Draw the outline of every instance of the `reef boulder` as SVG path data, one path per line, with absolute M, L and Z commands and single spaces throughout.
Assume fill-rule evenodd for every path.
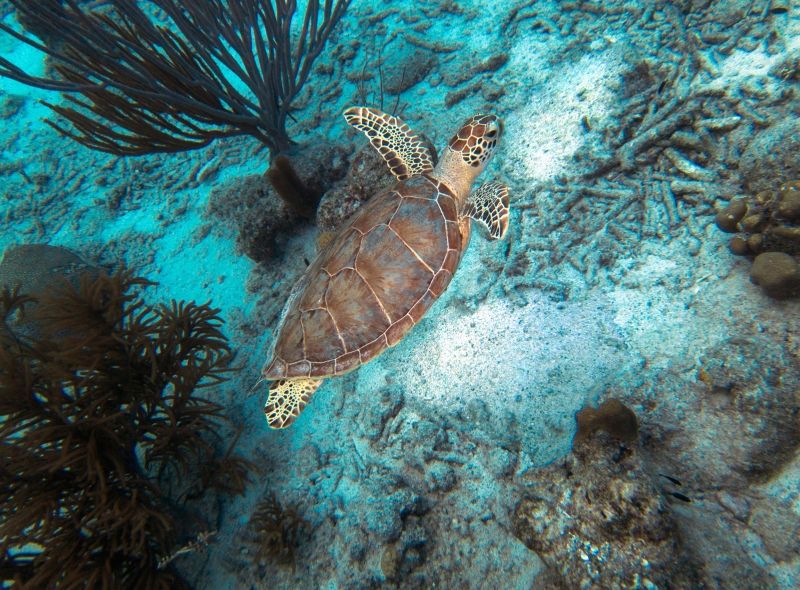
M 321 232 L 329 232 L 336 231 L 347 218 L 351 215 L 364 203 L 383 189 L 390 187 L 395 181 L 382 157 L 370 144 L 366 144 L 357 151 L 344 180 L 326 192 L 322 197 L 318 207 L 316 221 Z
M 529 475 L 530 487 L 512 515 L 516 536 L 546 563 L 551 577 L 560 577 L 564 588 L 600 588 L 667 587 L 684 588 L 695 587 L 692 571 L 683 553 L 663 495 L 643 466 L 636 447 L 607 432 L 608 427 L 583 429 L 584 435 L 575 438 L 573 451 L 564 461 Z

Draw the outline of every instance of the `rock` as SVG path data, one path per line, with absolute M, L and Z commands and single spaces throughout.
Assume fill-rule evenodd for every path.
M 94 274 L 99 273 L 99 268 L 88 262 L 72 251 L 62 247 L 43 244 L 28 244 L 10 248 L 5 251 L 0 267 L 0 288 L 6 287 L 11 288 L 18 286 L 21 293 L 34 295 L 42 291 L 58 287 L 66 279 L 77 287 L 81 275 L 87 272 Z
M 725 2 L 709 3 L 702 1 L 699 2 L 692 1 L 693 8 L 696 4 L 698 10 L 702 9 L 706 9 L 706 18 L 711 22 L 715 22 L 727 27 L 733 26 L 739 23 L 746 18 L 752 6 L 748 0 L 730 0 Z
M 221 219 L 237 229 L 236 243 L 239 250 L 256 262 L 265 263 L 280 254 L 285 240 L 307 216 L 307 212 L 298 209 L 279 196 L 267 175 L 252 175 L 236 179 L 211 191 L 206 214 Z M 298 148 L 281 155 L 282 167 L 291 167 L 292 171 L 290 185 L 298 181 L 303 184 L 303 192 L 312 195 L 322 194 L 345 176 L 347 169 L 346 149 L 333 144 L 320 146 Z M 286 186 L 281 186 L 282 192 L 286 193 Z
M 782 81 L 796 81 L 800 80 L 800 50 L 795 49 L 786 51 L 778 60 L 769 70 L 770 75 Z M 793 0 L 781 0 L 780 3 L 784 5 Z M 773 2 L 773 7 L 775 6 L 775 2 Z
M 403 394 L 401 390 L 397 389 L 387 389 L 380 392 L 377 404 L 365 406 L 366 410 L 366 415 L 362 416 L 364 431 L 368 439 L 375 441 L 379 439 L 385 428 L 387 421 L 397 415 L 403 405 Z
M 501 447 L 492 447 L 487 451 L 486 466 L 494 478 L 504 478 L 513 474 L 516 469 L 518 461 L 517 455 Z
M 675 461 L 675 469 L 696 474 L 696 485 L 706 489 L 744 486 L 749 482 L 768 480 L 781 470 L 796 454 L 800 438 L 800 362 L 784 349 L 783 344 L 767 337 L 736 337 L 721 342 L 703 352 L 699 359 L 699 378 L 707 388 L 699 406 L 684 421 L 684 437 L 668 442 L 663 451 Z M 714 427 L 713 445 L 708 444 L 707 424 Z
M 291 231 L 301 220 L 301 216 L 286 205 L 263 175 L 250 175 L 245 177 L 235 179 L 221 187 L 215 188 L 211 193 L 206 213 L 211 216 L 218 217 L 237 229 L 236 244 L 239 250 L 256 262 L 264 263 L 273 258 L 280 249 L 282 242 Z
M 380 564 L 382 575 L 388 580 L 394 580 L 398 572 L 402 556 L 395 544 L 391 544 L 386 546 L 382 554 Z
M 752 528 L 761 538 L 771 557 L 778 562 L 785 562 L 793 560 L 800 552 L 800 517 L 789 502 L 764 499 L 755 506 L 750 517 L 749 523 Z
M 384 53 L 387 58 L 383 61 L 384 74 L 384 90 L 391 95 L 397 95 L 414 86 L 426 78 L 437 64 L 437 57 L 432 51 L 411 45 L 403 40 L 398 39 L 390 45 Z
M 370 144 L 366 143 L 356 153 L 350 166 L 345 179 L 323 195 L 318 206 L 316 221 L 321 232 L 334 232 L 364 203 L 374 195 L 391 186 L 395 181 L 382 157 Z
M 403 519 L 418 508 L 419 499 L 407 489 L 403 489 L 383 497 L 376 497 L 368 501 L 371 505 L 364 515 L 364 526 L 367 531 L 375 536 L 380 542 L 389 543 L 398 540 L 403 530 Z
M 733 517 L 742 522 L 746 522 L 750 514 L 750 503 L 746 497 L 723 490 L 716 493 L 719 504 L 729 512 Z
M 733 254 L 738 255 L 747 255 L 750 251 L 747 241 L 739 236 L 734 236 L 729 242 L 729 249 Z
M 750 253 L 754 253 L 755 254 L 761 252 L 763 249 L 763 235 L 758 233 L 748 236 L 746 241 L 747 247 Z
M 752 281 L 759 286 L 771 297 L 781 299 L 795 296 L 800 294 L 800 265 L 791 255 L 781 252 L 763 252 L 756 257 L 750 272 Z
M 19 293 L 35 297 L 40 293 L 62 288 L 66 280 L 75 287 L 79 285 L 81 276 L 87 273 L 92 277 L 96 277 L 100 272 L 100 268 L 85 260 L 75 253 L 63 247 L 40 244 L 29 244 L 11 248 L 6 251 L 0 264 L 0 290 L 19 288 Z M 18 337 L 33 338 L 39 334 L 39 328 L 35 320 L 28 315 L 11 319 L 7 324 L 9 329 Z
M 758 254 L 751 269 L 751 279 L 773 297 L 778 298 L 790 297 L 800 292 L 800 269 L 796 258 L 800 253 L 800 181 L 785 183 L 778 191 L 761 190 L 748 199 L 736 199 L 716 214 L 716 224 L 722 231 L 731 232 L 741 231 L 746 236 L 735 236 L 729 243 L 730 250 L 737 255 Z
M 746 188 L 752 193 L 771 189 L 783 179 L 792 178 L 800 178 L 800 121 L 796 118 L 790 117 L 757 133 L 744 152 L 740 161 L 739 166 Z
M 452 467 L 444 463 L 438 462 L 434 462 L 427 470 L 425 477 L 425 481 L 428 492 L 447 492 L 453 489 L 456 485 L 458 480 Z
M 683 588 L 698 587 L 696 576 L 681 548 L 675 526 L 667 510 L 663 496 L 642 466 L 637 450 L 631 447 L 621 448 L 619 442 L 602 431 L 576 443 L 573 452 L 564 461 L 525 476 L 533 493 L 520 502 L 512 517 L 515 533 L 526 546 L 535 551 L 550 569 L 559 574 L 566 588 L 623 588 L 636 587 Z
M 723 209 L 718 212 L 715 219 L 716 223 L 720 230 L 729 233 L 733 233 L 738 231 L 738 223 L 743 217 L 747 211 L 747 202 L 743 199 L 734 199 Z
M 777 215 L 785 220 L 792 222 L 800 222 L 800 180 L 783 185 L 780 189 L 778 193 Z
M 753 551 L 752 533 L 745 533 L 743 523 L 733 519 L 726 509 L 712 501 L 704 501 L 702 505 L 685 510 L 675 510 L 675 518 L 679 523 L 682 541 L 690 552 L 701 562 L 697 565 L 701 572 L 702 583 L 684 587 L 680 585 L 668 585 L 667 588 L 684 588 L 716 590 L 753 589 L 770 589 L 782 587 L 769 571 L 770 567 L 766 565 L 761 551 Z

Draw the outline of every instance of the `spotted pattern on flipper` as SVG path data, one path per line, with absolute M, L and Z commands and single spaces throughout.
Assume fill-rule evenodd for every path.
M 486 226 L 492 239 L 503 239 L 508 227 L 509 217 L 509 189 L 501 183 L 492 181 L 484 184 L 471 194 L 465 206 L 464 215 L 468 216 Z
M 463 160 L 473 167 L 481 166 L 492 156 L 503 129 L 501 120 L 494 115 L 478 115 L 468 118 L 460 129 L 450 140 L 448 148 L 461 154 Z
M 376 109 L 365 107 L 351 107 L 344 111 L 344 116 L 348 124 L 363 132 L 384 159 L 395 177 L 401 181 L 433 170 L 433 160 L 429 151 L 420 138 L 413 133 L 407 124 L 400 119 L 382 112 Z
M 300 379 L 283 379 L 273 382 L 270 387 L 269 394 L 264 410 L 269 426 L 274 429 L 281 429 L 290 426 L 309 402 L 311 396 L 324 380 L 298 378 Z

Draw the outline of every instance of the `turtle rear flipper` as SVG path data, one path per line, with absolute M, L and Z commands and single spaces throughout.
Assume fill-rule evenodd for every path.
M 384 159 L 395 177 L 400 181 L 425 173 L 433 172 L 433 159 L 429 150 L 421 138 L 414 134 L 408 125 L 400 119 L 373 108 L 363 107 L 351 107 L 344 111 L 344 116 L 348 124 L 361 131 L 368 137 L 370 142 L 378 151 Z
M 305 378 L 296 378 L 294 379 L 283 379 L 273 382 L 270 387 L 269 396 L 264 409 L 265 414 L 270 427 L 276 429 L 286 428 L 292 424 L 308 403 L 311 396 L 324 380 Z
M 509 192 L 508 187 L 501 183 L 492 181 L 484 184 L 472 192 L 465 206 L 464 215 L 468 216 L 486 226 L 492 239 L 502 239 L 507 231 L 509 218 Z

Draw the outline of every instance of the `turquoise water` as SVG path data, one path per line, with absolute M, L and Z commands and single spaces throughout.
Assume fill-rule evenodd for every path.
M 648 588 L 791 589 L 800 586 L 800 314 L 800 154 L 800 4 L 781 0 L 702 2 L 368 2 L 342 4 L 333 30 L 287 89 L 291 71 L 269 76 L 269 19 L 241 10 L 272 5 L 263 1 L 46 2 L 0 2 L 1 250 L 0 283 L 35 300 L 3 299 L 0 376 L 3 584 L 10 588 Z M 469 117 L 486 112 L 503 119 L 497 149 L 470 189 L 492 180 L 509 187 L 508 233 L 494 241 L 477 221 L 449 286 L 402 340 L 350 372 L 325 377 L 288 428 L 272 429 L 263 416 L 271 384 L 260 378 L 299 299 L 321 282 L 314 262 L 348 241 L 349 224 L 394 187 L 415 203 L 430 195 L 407 194 L 369 141 L 341 115 L 356 104 L 400 118 L 384 130 L 404 162 L 445 183 L 441 193 L 463 213 L 470 193 L 455 186 L 447 145 Z M 306 359 L 333 338 L 379 338 L 369 324 L 378 280 L 409 276 L 408 252 L 381 242 L 352 263 L 363 274 L 373 261 L 379 277 L 358 290 L 352 277 L 328 285 L 322 308 L 337 324 L 325 333 L 304 311 L 304 343 L 291 352 Z M 409 277 L 381 291 L 388 320 L 420 289 Z M 59 294 L 88 270 L 79 301 L 91 300 L 92 312 Z M 289 44 L 297 48 L 308 3 L 303 2 L 291 22 Z M 81 130 L 81 119 L 43 104 L 75 108 L 97 123 Z M 435 168 L 406 155 L 410 147 L 439 163 Z M 420 241 L 436 232 L 415 215 Z M 159 308 L 175 299 L 210 308 Z M 234 25 L 254 36 L 218 38 Z M 123 267 L 152 285 L 121 280 Z M 115 297 L 114 286 L 127 286 L 131 301 Z M 105 272 L 115 281 L 88 286 Z M 65 63 L 74 86 L 64 89 Z

